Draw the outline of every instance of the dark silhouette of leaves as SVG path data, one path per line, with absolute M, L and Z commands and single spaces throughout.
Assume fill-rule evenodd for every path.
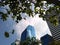
M 13 28 L 12 33 L 13 35 L 15 31 L 15 30 Z
M 3 21 L 7 20 L 8 15 L 7 14 L 3 14 L 1 17 L 1 18 Z
M 8 11 L 7 10 L 8 14 L 6 14 L 5 14 L 0 13 L 1 14 L 2 14 L 1 18 L 1 20 L 2 18 L 4 22 L 6 20 L 8 15 L 11 11 L 13 14 L 12 18 L 15 19 L 16 17 L 16 22 L 20 22 L 18 21 L 22 19 L 21 15 L 17 16 L 18 13 L 19 15 L 22 11 L 22 13 L 27 13 L 29 17 L 30 16 L 34 17 L 33 12 L 35 13 L 36 14 L 40 14 L 39 18 L 40 17 L 42 17 L 44 21 L 45 19 L 47 18 L 43 16 L 50 15 L 48 16 L 52 15 L 56 15 L 56 16 L 60 14 L 60 2 L 59 4 L 60 1 L 56 0 L 46 0 L 45 1 L 47 1 L 46 6 L 47 7 L 49 5 L 52 3 L 53 4 L 55 4 L 54 7 L 50 7 L 46 12 L 46 14 L 44 14 L 45 9 L 44 11 L 45 8 L 43 9 L 43 7 L 45 7 L 44 5 L 46 4 L 42 4 L 44 3 L 40 1 L 44 1 L 44 0 L 34 0 L 37 2 L 35 3 L 34 4 L 33 0 L 5 0 L 5 3 L 4 1 L 4 0 L 0 3 L 0 6 L 8 5 L 9 3 L 10 11 Z M 36 9 L 33 11 L 31 9 L 30 8 L 32 2 L 35 6 L 34 8 L 39 7 L 40 8 L 37 12 Z M 59 20 L 52 20 L 52 22 L 54 25 L 58 24 L 57 21 Z M 51 20 L 51 19 L 47 21 L 50 21 L 51 23 Z M 48 17 L 47 17 L 48 19 L 50 18 Z M 55 18 L 51 17 L 52 18 L 54 19 Z M 40 10 L 42 9 L 44 10 Z M 54 22 L 55 22 L 55 23 L 54 24 Z
M 4 33 L 4 34 L 7 39 L 9 37 L 9 33 L 7 32 Z

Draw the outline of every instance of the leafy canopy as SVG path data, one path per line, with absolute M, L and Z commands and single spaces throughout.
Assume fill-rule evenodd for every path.
M 7 5 L 9 5 L 7 6 L 11 9 L 10 10 L 6 9 L 8 13 L 5 13 L 4 15 L 4 13 L 0 11 L 1 18 L 4 22 L 5 21 L 10 13 L 14 13 L 13 14 L 11 17 L 14 19 L 16 19 L 16 23 L 17 22 L 22 19 L 20 12 L 21 13 L 27 13 L 29 15 L 27 16 L 32 16 L 33 17 L 37 14 L 41 14 L 38 16 L 43 18 L 43 20 L 47 20 L 51 22 L 54 26 L 58 25 L 59 21 L 60 7 L 59 1 L 60 3 L 60 1 L 56 0 L 55 1 L 53 0 L 48 0 L 50 1 L 46 0 L 6 0 L 4 1 L 0 1 L 0 7 L 2 7 L 3 5 L 3 7 Z M 35 8 L 34 6 L 34 10 L 31 9 L 32 4 L 34 4 Z M 47 2 L 46 3 L 46 1 L 47 1 Z M 52 5 L 53 5 L 53 6 L 52 7 Z M 35 15 L 34 16 L 34 14 L 35 14 Z M 24 17 L 24 19 L 25 19 L 25 18 Z

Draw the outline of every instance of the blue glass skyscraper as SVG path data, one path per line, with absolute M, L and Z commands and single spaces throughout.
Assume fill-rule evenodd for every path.
M 22 32 L 21 37 L 21 41 L 22 41 L 26 40 L 29 36 L 29 38 L 36 37 L 35 30 L 33 26 L 29 25 L 28 25 L 26 29 Z

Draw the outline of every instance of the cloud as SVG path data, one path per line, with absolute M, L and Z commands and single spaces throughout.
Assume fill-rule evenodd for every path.
M 47 23 L 47 22 L 43 20 L 43 19 L 38 17 L 39 14 L 35 15 L 33 18 L 31 17 L 25 20 L 23 19 L 17 24 L 15 28 L 18 36 L 19 36 L 19 39 L 21 37 L 21 33 L 25 30 L 28 25 L 30 25 L 34 26 L 36 33 L 36 38 L 39 39 L 46 34 L 52 35 L 51 34 L 50 30 Z

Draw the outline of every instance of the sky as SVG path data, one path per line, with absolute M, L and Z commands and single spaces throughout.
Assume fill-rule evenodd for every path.
M 15 20 L 14 22 L 10 15 L 9 17 L 8 17 L 6 21 L 3 22 L 0 18 L 0 44 L 3 45 L 12 45 L 10 44 L 16 40 L 16 39 L 20 40 L 21 34 L 26 28 L 29 24 L 30 25 L 34 26 L 36 33 L 36 38 L 39 39 L 43 36 L 47 34 L 51 35 L 52 36 L 49 28 L 47 22 L 43 20 L 43 19 L 38 17 L 39 15 L 40 14 L 36 14 L 33 18 L 28 16 L 27 16 L 26 12 L 25 14 L 21 14 L 26 17 L 26 20 L 22 19 L 23 20 L 19 21 L 20 22 L 16 24 Z M 9 38 L 6 38 L 4 35 L 5 30 L 6 31 L 9 32 L 10 36 Z M 2 10 L 0 6 L 0 11 L 6 13 L 7 13 L 6 9 L 9 9 L 8 7 L 6 8 L 6 7 L 3 9 Z M 14 28 L 15 32 L 13 35 L 11 33 Z M 2 6 L 2 8 L 3 8 L 3 7 Z M 32 8 L 32 10 L 33 10 L 33 9 Z M 23 16 L 23 18 L 24 18 L 24 17 Z
M 0 45 L 11 45 L 9 44 L 15 41 L 17 36 L 16 37 L 16 33 L 15 33 L 12 35 L 11 33 L 14 27 L 15 23 L 11 18 L 8 18 L 8 20 L 3 22 L 0 18 Z M 4 35 L 5 32 L 9 32 L 10 35 L 9 38 L 6 38 Z

